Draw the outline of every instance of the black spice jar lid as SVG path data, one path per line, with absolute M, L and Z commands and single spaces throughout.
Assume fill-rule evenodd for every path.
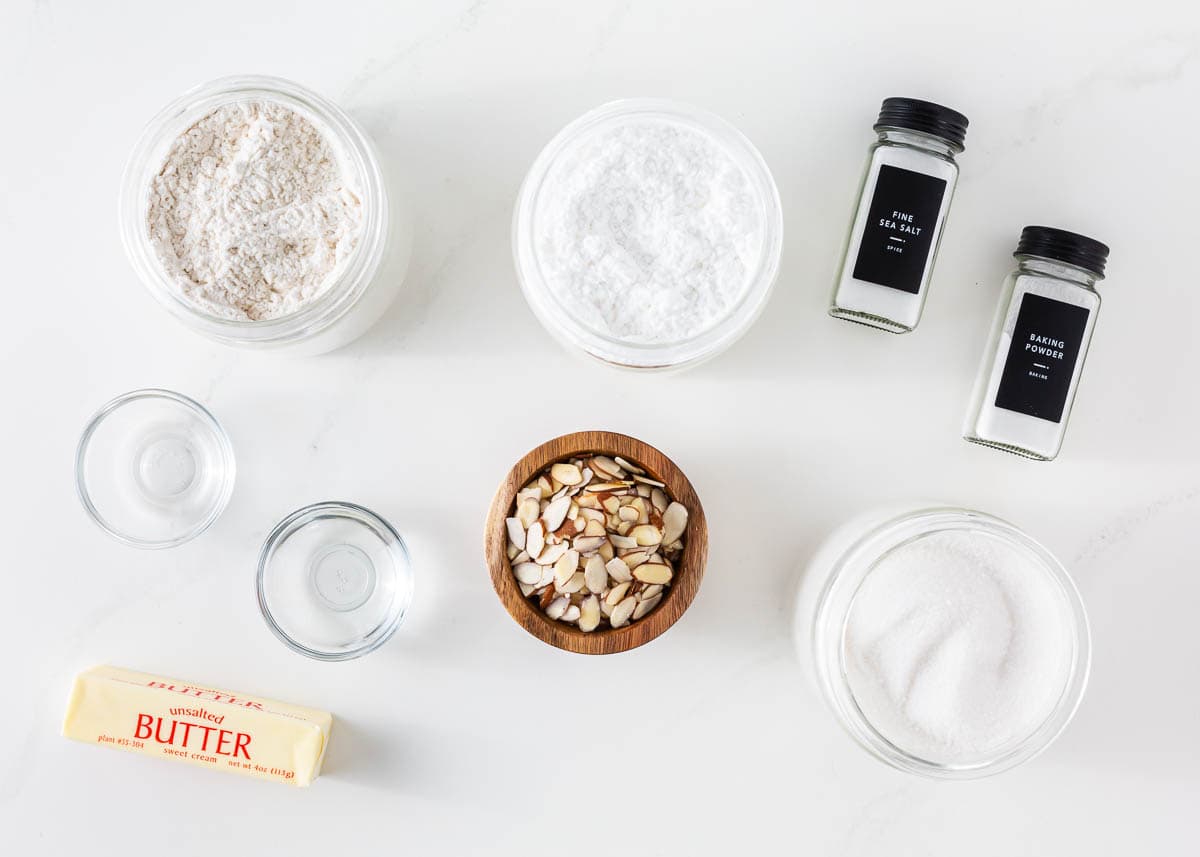
M 940 138 L 960 149 L 964 149 L 964 141 L 969 122 L 966 116 L 956 110 L 934 103 L 917 99 L 898 97 L 888 97 L 882 103 L 878 119 L 873 127 L 876 131 L 884 127 L 896 127 L 926 133 Z
M 1079 267 L 1094 273 L 1098 278 L 1103 278 L 1107 259 L 1111 248 L 1101 242 L 1079 234 L 1055 228 L 1040 226 L 1026 226 L 1022 231 L 1015 254 L 1044 257 Z

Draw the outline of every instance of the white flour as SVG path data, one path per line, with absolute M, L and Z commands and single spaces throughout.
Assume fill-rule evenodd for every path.
M 329 142 L 309 120 L 282 104 L 259 101 L 225 105 L 205 116 L 175 140 L 149 190 L 148 230 L 159 259 L 184 296 L 201 310 L 225 319 L 266 320 L 292 313 L 322 292 L 333 269 L 355 248 L 361 227 L 361 201 Z
M 549 287 L 582 323 L 628 343 L 651 344 L 688 339 L 712 326 L 730 311 L 742 295 L 761 255 L 764 238 L 763 216 L 747 175 L 714 138 L 695 130 L 668 122 L 641 119 L 603 130 L 575 145 L 549 174 L 540 193 L 535 221 L 537 257 Z

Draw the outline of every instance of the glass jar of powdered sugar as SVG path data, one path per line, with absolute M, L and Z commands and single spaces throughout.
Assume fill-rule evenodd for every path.
M 199 85 L 166 106 L 146 127 L 126 165 L 120 202 L 121 235 L 129 260 L 150 292 L 170 313 L 194 331 L 226 345 L 302 354 L 323 353 L 350 342 L 378 320 L 401 286 L 411 249 L 411 228 L 402 205 L 388 192 L 375 150 L 361 127 L 337 105 L 292 81 L 260 76 L 235 76 Z
M 836 530 L 815 553 L 801 581 L 794 625 L 798 652 L 830 709 L 853 739 L 875 757 L 902 771 L 936 778 L 971 779 L 1003 772 L 1038 755 L 1065 729 L 1081 701 L 1090 668 L 1090 637 L 1083 603 L 1070 577 L 1049 551 L 1017 527 L 981 512 L 945 507 L 903 507 L 866 513 Z
M 523 184 L 515 208 L 512 234 L 514 261 L 524 296 L 538 319 L 556 339 L 610 365 L 635 369 L 669 369 L 692 365 L 719 353 L 743 335 L 760 313 L 776 280 L 782 244 L 782 215 L 777 187 L 761 155 L 741 133 L 719 117 L 683 104 L 655 99 L 627 99 L 600 106 L 567 125 L 538 155 Z

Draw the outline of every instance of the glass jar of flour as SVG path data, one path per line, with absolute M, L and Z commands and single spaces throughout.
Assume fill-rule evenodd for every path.
M 375 149 L 362 128 L 336 104 L 290 80 L 244 75 L 213 80 L 188 91 L 167 106 L 147 125 L 126 166 L 120 202 L 121 235 L 128 257 L 143 283 L 162 306 L 194 332 L 227 345 L 294 355 L 328 352 L 356 338 L 380 317 L 402 285 L 411 247 L 411 228 L 403 202 L 389 193 Z
M 959 172 L 954 156 L 962 151 L 969 120 L 961 113 L 934 103 L 909 98 L 885 98 L 874 128 L 879 136 L 870 153 L 829 312 L 832 316 L 897 333 L 913 331 L 920 320 L 941 235 Z
M 1059 453 L 1101 300 L 1094 286 L 1103 277 L 1109 248 L 1100 242 L 1065 230 L 1030 225 L 1023 230 L 1015 254 L 1019 265 L 1005 282 L 997 316 L 976 384 L 964 432 L 964 439 L 1039 460 L 1051 460 Z

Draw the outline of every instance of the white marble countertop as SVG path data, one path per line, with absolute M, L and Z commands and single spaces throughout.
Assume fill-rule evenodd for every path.
M 0 817 L 7 853 L 238 853 L 586 854 L 1084 855 L 1192 853 L 1200 788 L 1200 525 L 1197 238 L 1200 12 L 1188 2 L 993 4 L 975 12 L 959 2 L 802 4 L 787 2 L 232 2 L 12 2 L 0 9 L 0 70 L 6 114 L 0 141 L 0 240 L 8 333 L 0 341 L 4 463 Z M 883 767 L 845 738 L 798 672 L 789 631 L 789 593 L 802 563 L 829 528 L 863 508 L 912 498 L 938 498 L 1010 518 L 1047 544 L 1070 568 L 1089 608 L 1095 648 L 1092 682 L 1077 719 L 1056 745 L 1028 766 L 985 782 L 923 782 Z M 406 184 L 417 223 L 414 263 L 400 300 L 366 337 L 327 357 L 285 360 L 232 351 L 198 338 L 169 319 L 138 283 L 123 255 L 114 221 L 120 169 L 143 123 L 168 100 L 198 81 L 244 71 L 291 77 L 333 98 L 360 119 Z M 677 376 L 632 376 L 572 358 L 548 338 L 523 303 L 510 262 L 509 223 L 516 189 L 538 149 L 567 121 L 605 100 L 640 94 L 686 99 L 731 119 L 760 147 L 781 188 L 786 226 L 782 272 L 768 311 L 739 344 L 711 363 Z M 686 470 L 704 501 L 713 537 L 707 576 L 692 609 L 666 636 L 629 655 L 590 659 L 554 651 L 518 629 L 494 597 L 482 557 L 481 524 L 494 487 L 517 456 L 548 437 L 585 427 L 626 431 L 660 446 Z M 1025 223 L 1054 224 L 1097 236 L 1113 246 L 1101 317 L 1062 457 L 1046 466 L 962 443 L 958 428 L 1012 246 Z M 828 319 L 825 304 L 880 97 L 915 94 L 961 108 L 972 119 L 961 179 L 924 320 L 915 335 L 897 338 Z M 305 792 L 86 747 L 57 734 L 72 675 L 99 662 L 164 673 L 330 709 L 337 719 L 325 775 Z M 87 520 L 72 492 L 71 455 L 85 418 L 112 395 L 145 385 L 174 388 L 209 404 L 233 437 L 240 469 L 230 508 L 205 536 L 173 552 L 138 552 L 109 539 Z M 252 595 L 255 554 L 271 524 L 296 507 L 322 499 L 350 499 L 379 511 L 403 532 L 416 556 L 418 593 L 410 618 L 386 647 L 355 663 L 314 663 L 284 649 L 265 628 Z M 513 390 L 531 366 L 561 404 L 531 410 Z

